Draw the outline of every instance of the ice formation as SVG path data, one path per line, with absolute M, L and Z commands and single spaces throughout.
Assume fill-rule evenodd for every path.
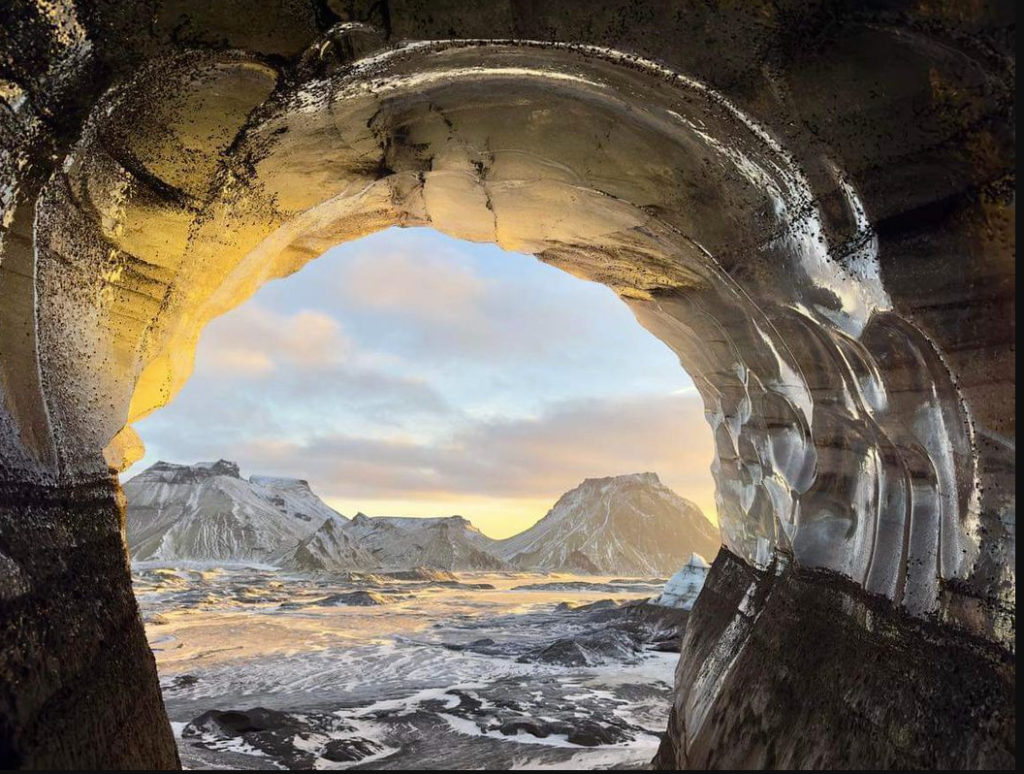
M 660 595 L 652 600 L 654 604 L 686 610 L 691 610 L 706 581 L 711 565 L 699 554 L 693 553 L 688 563 L 669 579 Z
M 704 3 L 687 0 L 568 0 L 548 9 L 523 0 L 430 2 L 266 0 L 261 2 L 25 0 L 4 5 L 0 45 L 0 636 L 8 646 L 0 676 L 33 684 L 29 706 L 0 698 L 0 724 L 15 764 L 123 765 L 138 768 L 167 763 L 168 736 L 154 737 L 161 713 L 118 542 L 121 493 L 109 474 L 141 453 L 130 423 L 168 402 L 188 379 L 196 339 L 207 322 L 334 245 L 389 226 L 429 226 L 458 238 L 496 242 L 615 289 L 649 330 L 676 351 L 700 390 L 716 440 L 718 506 L 726 547 L 765 578 L 783 566 L 844 580 L 910 616 L 1012 650 L 1015 609 L 1015 149 L 1013 3 L 960 4 Z M 95 747 L 93 734 L 44 749 L 31 741 L 53 737 L 45 719 L 79 734 L 98 674 L 122 675 L 150 689 L 110 700 L 131 722 L 107 724 L 135 743 Z M 117 636 L 124 646 L 74 652 L 38 646 L 57 620 L 98 640 Z M 923 711 L 915 754 L 941 749 Z M 728 640 L 737 648 L 757 623 L 736 618 Z M 47 700 L 64 695 L 59 716 L 46 711 Z
M 704 397 L 719 451 L 714 467 L 725 544 L 761 568 L 781 547 L 805 564 L 834 569 L 922 614 L 938 610 L 940 582 L 967 578 L 979 559 L 980 505 L 970 420 L 948 365 L 925 334 L 891 309 L 862 204 L 850 184 L 835 187 L 833 224 L 794 157 L 746 114 L 705 85 L 606 49 L 465 41 L 408 45 L 290 84 L 265 64 L 237 53 L 185 55 L 141 71 L 102 98 L 61 170 L 41 190 L 34 229 L 39 377 L 43 386 L 34 449 L 17 432 L 4 448 L 6 464 L 40 480 L 90 480 L 133 453 L 129 423 L 169 401 L 189 376 L 196 339 L 204 323 L 243 301 L 265 280 L 295 271 L 330 245 L 391 225 L 428 225 L 460 238 L 493 241 L 612 287 L 630 303 L 641 322 L 677 352 Z

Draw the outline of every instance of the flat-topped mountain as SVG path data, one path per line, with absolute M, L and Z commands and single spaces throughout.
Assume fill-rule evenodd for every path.
M 126 482 L 124 488 L 128 502 L 126 530 L 131 558 L 138 561 L 150 560 L 237 561 L 277 564 L 319 528 L 327 519 L 344 519 L 312 492 L 307 482 L 296 479 L 261 477 L 241 478 L 236 463 L 221 460 L 216 462 L 182 465 L 160 462 Z

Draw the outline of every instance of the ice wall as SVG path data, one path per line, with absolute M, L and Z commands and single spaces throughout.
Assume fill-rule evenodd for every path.
M 0 601 L 10 643 L 0 675 L 34 673 L 40 706 L 61 690 L 87 700 L 97 688 L 70 667 L 52 676 L 42 647 L 50 610 L 69 610 L 69 624 L 99 640 L 121 637 L 145 658 L 123 594 L 128 580 L 107 544 L 117 528 L 116 489 L 108 473 L 140 453 L 130 422 L 168 402 L 188 378 L 196 337 L 207 322 L 336 243 L 394 225 L 428 225 L 460 238 L 495 242 L 614 288 L 652 332 L 674 349 L 700 388 L 717 441 L 715 471 L 726 543 L 747 564 L 763 569 L 782 556 L 804 568 L 830 570 L 908 611 L 1012 648 L 1015 607 L 1015 77 L 1013 4 L 816 3 L 570 0 L 545 7 L 527 0 L 360 2 L 145 0 L 7 0 L 0 29 L 0 571 Z M 98 604 L 70 613 L 79 586 L 73 568 L 88 565 Z M 102 511 L 105 566 L 88 564 L 91 528 Z M 108 511 L 77 504 L 96 487 Z M 53 542 L 24 541 L 26 529 Z
M 921 614 L 939 611 L 942 583 L 968 577 L 978 557 L 981 521 L 969 416 L 939 351 L 919 329 L 895 312 L 882 280 L 877 241 L 855 188 L 836 174 L 831 224 L 805 173 L 772 133 L 709 86 L 657 64 L 604 48 L 522 42 L 514 45 L 479 41 L 408 44 L 341 66 L 323 58 L 343 29 L 316 43 L 295 73 L 282 74 L 251 56 L 191 53 L 160 61 L 104 96 L 60 170 L 42 189 L 34 226 L 39 370 L 58 469 L 71 478 L 88 477 L 139 453 L 128 423 L 167 402 L 188 378 L 197 335 L 206 322 L 244 300 L 265 280 L 297 270 L 326 247 L 389 225 L 429 225 L 449 234 L 531 253 L 572 273 L 610 285 L 632 305 L 641 322 L 677 351 L 704 398 L 719 452 L 713 466 L 726 545 L 758 567 L 766 567 L 780 548 L 807 565 L 835 570 Z

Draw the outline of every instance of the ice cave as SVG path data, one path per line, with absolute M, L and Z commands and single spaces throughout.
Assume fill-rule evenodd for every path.
M 656 768 L 1013 768 L 1015 761 L 1015 15 L 1013 2 L 699 2 L 695 0 L 222 0 L 1 0 L 0 15 L 0 758 L 4 768 L 177 768 L 179 763 L 130 585 L 121 533 L 124 500 L 115 474 L 142 452 L 131 423 L 164 405 L 188 379 L 198 334 L 206 323 L 336 244 L 394 226 L 427 226 L 461 239 L 492 242 L 613 288 L 650 332 L 672 348 L 699 388 L 718 451 L 714 469 L 725 547 L 693 612 L 676 677 L 675 705 Z

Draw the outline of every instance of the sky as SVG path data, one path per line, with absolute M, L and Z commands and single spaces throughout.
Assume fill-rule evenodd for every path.
M 223 458 L 239 462 L 243 472 L 303 477 L 327 503 L 345 515 L 465 516 L 486 534 L 499 538 L 520 532 L 544 516 L 560 495 L 589 478 L 653 470 L 679 494 L 697 503 L 713 521 L 712 440 L 698 395 L 671 350 L 640 327 L 627 306 L 605 286 L 580 280 L 526 255 L 452 239 L 431 230 L 394 228 L 332 249 L 290 277 L 268 283 L 249 301 L 210 324 L 201 334 L 193 377 L 171 404 L 134 425 L 147 446 L 146 456 L 125 474 L 130 478 L 158 460 L 186 463 Z

